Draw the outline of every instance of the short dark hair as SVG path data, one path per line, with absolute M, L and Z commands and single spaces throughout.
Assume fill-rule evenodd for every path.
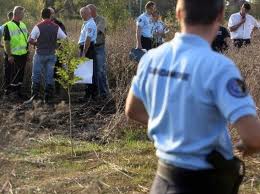
M 152 7 L 156 5 L 155 2 L 152 1 L 148 1 L 145 6 L 145 8 L 146 10 L 151 8 Z
M 13 11 L 9 11 L 7 14 L 8 19 L 12 19 L 13 17 Z
M 224 0 L 177 0 L 180 1 L 183 10 L 185 14 L 184 18 L 184 22 L 187 24 L 194 25 L 209 25 L 213 23 L 221 12 L 222 11 L 224 10 L 225 4 Z
M 51 15 L 51 10 L 47 8 L 43 8 L 45 9 L 42 9 L 41 15 L 43 19 L 50 19 Z
M 251 10 L 251 5 L 249 3 L 245 2 L 245 4 L 244 2 L 242 6 L 248 11 Z

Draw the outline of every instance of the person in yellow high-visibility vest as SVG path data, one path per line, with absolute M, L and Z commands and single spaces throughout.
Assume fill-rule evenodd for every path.
M 5 94 L 7 95 L 14 92 L 19 96 L 17 97 L 22 97 L 21 92 L 21 88 L 23 80 L 25 67 L 26 65 L 28 54 L 28 31 L 26 25 L 22 21 L 24 14 L 25 8 L 18 6 L 16 6 L 13 11 L 13 19 L 10 21 L 4 24 L 4 31 L 3 35 L 4 39 L 5 55 Z

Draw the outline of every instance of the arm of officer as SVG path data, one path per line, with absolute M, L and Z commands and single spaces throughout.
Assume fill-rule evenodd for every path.
M 142 49 L 141 38 L 141 30 L 142 30 L 140 26 L 137 26 L 136 29 L 136 39 L 137 43 L 136 47 Z
M 260 151 L 260 122 L 257 118 L 257 115 L 255 103 L 252 97 L 249 93 L 245 83 L 241 76 L 240 72 L 234 63 L 226 61 L 226 65 L 224 65 L 217 70 L 215 70 L 215 77 L 211 81 L 214 86 L 212 92 L 215 101 L 218 108 L 222 114 L 227 120 L 230 123 L 237 129 L 242 141 L 244 146 L 247 149 L 239 149 L 245 153 L 256 152 Z
M 142 49 L 141 38 L 142 33 L 142 29 L 144 26 L 145 25 L 144 20 L 141 15 L 138 19 L 137 17 L 136 26 L 136 47 Z
M 254 116 L 246 116 L 241 118 L 236 122 L 234 123 L 234 127 L 237 129 L 239 134 L 242 141 L 239 142 L 236 146 L 239 151 L 246 155 L 252 154 L 258 152 L 260 152 L 260 122 L 258 118 Z
M 127 117 L 140 123 L 146 126 L 147 126 L 149 117 L 146 110 L 144 105 L 141 100 L 140 100 L 136 97 L 135 97 L 134 93 L 130 89 L 127 99 L 126 104 L 125 113 Z
M 84 45 L 84 51 L 83 49 L 84 53 L 85 54 L 86 54 L 90 46 L 91 42 L 91 38 L 89 37 L 88 36 Z

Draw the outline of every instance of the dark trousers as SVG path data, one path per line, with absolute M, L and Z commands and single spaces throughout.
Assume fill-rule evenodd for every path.
M 56 93 L 60 93 L 60 90 L 61 86 L 57 80 L 59 77 L 58 73 L 57 75 L 58 68 L 62 68 L 63 63 L 62 65 L 60 62 L 58 57 L 54 68 L 54 72 L 55 86 L 55 91 Z
M 14 63 L 13 64 L 9 63 L 7 54 L 5 54 L 4 61 L 4 68 L 5 74 L 4 81 L 4 85 L 7 92 L 19 91 L 23 82 L 25 68 L 27 60 L 27 55 L 28 54 L 19 56 L 17 55 L 13 55 L 14 59 Z
M 150 194 L 210 194 L 237 194 L 235 186 L 235 181 L 233 181 L 233 177 L 224 171 L 210 170 L 197 170 L 199 171 L 185 169 L 176 167 L 160 162 L 159 161 L 158 167 L 157 174 L 154 180 Z
M 243 46 L 247 46 L 251 44 L 251 40 L 249 39 L 234 39 L 233 42 L 235 47 L 240 48 Z
M 86 91 L 86 97 L 96 97 L 98 94 L 97 78 L 96 65 L 96 55 L 95 46 L 93 42 L 91 42 L 90 46 L 85 56 L 86 57 L 93 60 L 93 71 L 92 84 L 86 84 L 86 88 L 85 93 Z M 82 53 L 84 48 L 84 45 L 80 45 L 80 53 Z
M 141 42 L 142 48 L 147 50 L 147 51 L 151 49 L 152 49 L 152 39 L 150 38 L 145 37 L 141 36 Z

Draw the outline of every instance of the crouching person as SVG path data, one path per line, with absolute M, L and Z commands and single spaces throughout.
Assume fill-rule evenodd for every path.
M 26 104 L 31 103 L 36 99 L 39 99 L 40 86 L 41 76 L 43 74 L 45 82 L 44 102 L 48 104 L 48 102 L 52 96 L 54 85 L 54 68 L 56 61 L 55 51 L 57 47 L 57 39 L 64 39 L 67 37 L 60 27 L 51 21 L 51 10 L 46 8 L 42 10 L 42 21 L 35 26 L 32 31 L 30 36 L 29 43 L 35 46 L 36 48 L 35 54 L 33 58 L 32 81 L 32 85 L 31 98 L 25 102 Z

